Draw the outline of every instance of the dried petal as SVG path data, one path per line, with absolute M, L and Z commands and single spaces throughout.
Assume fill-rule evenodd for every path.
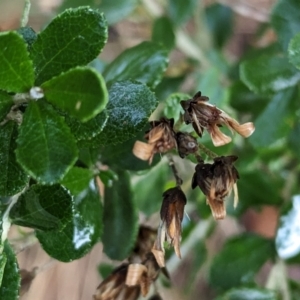
M 225 202 L 223 201 L 219 201 L 208 197 L 207 200 L 207 205 L 208 203 L 211 209 L 214 219 L 218 220 L 223 219 L 225 218 L 226 214 Z
M 147 268 L 142 264 L 130 264 L 128 268 L 125 284 L 128 286 L 132 286 L 139 285 L 140 283 L 141 278 L 144 273 L 147 273 Z
M 133 154 L 140 159 L 145 161 L 149 160 L 150 164 L 151 164 L 153 158 L 154 152 L 153 154 L 154 144 L 148 144 L 140 141 L 136 141 L 133 148 Z

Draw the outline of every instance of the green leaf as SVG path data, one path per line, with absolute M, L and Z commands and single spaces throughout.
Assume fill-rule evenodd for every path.
M 17 31 L 23 38 L 25 41 L 27 45 L 27 47 L 29 51 L 30 52 L 32 44 L 34 43 L 37 38 L 37 35 L 35 31 L 30 27 L 22 27 L 17 30 Z
M 134 245 L 138 230 L 138 217 L 135 205 L 133 201 L 133 197 L 130 186 L 129 175 L 123 171 L 118 171 L 118 181 L 115 181 L 112 187 L 106 187 L 105 192 L 104 211 L 103 218 L 104 224 L 103 237 L 102 239 L 104 247 L 104 251 L 111 259 L 118 260 L 123 260 L 129 255 Z
M 109 89 L 109 101 L 106 108 L 109 118 L 107 123 L 102 132 L 89 141 L 85 141 L 84 144 L 93 147 L 98 147 L 101 145 L 108 145 L 121 143 L 126 141 L 133 137 L 143 129 L 148 122 L 148 118 L 156 107 L 157 102 L 154 94 L 150 91 L 148 87 L 141 83 L 126 81 L 114 83 Z
M 7 257 L 5 253 L 4 252 L 0 254 L 0 287 L 1 289 L 2 281 L 4 274 L 5 266 L 7 261 Z
M 168 12 L 170 17 L 174 24 L 174 25 L 179 26 L 186 22 L 192 15 L 195 12 L 198 1 L 196 0 L 184 1 L 186 0 L 170 0 L 172 1 L 168 1 Z
M 227 292 L 222 296 L 217 299 L 224 300 L 270 300 L 274 300 L 278 299 L 275 292 L 267 289 L 242 287 L 240 288 L 235 288 Z
M 254 280 L 255 275 L 266 261 L 273 258 L 275 254 L 273 242 L 260 236 L 252 234 L 246 234 L 233 238 L 227 241 L 223 248 L 214 258 L 211 267 L 209 277 L 210 284 L 215 287 L 223 290 L 232 288 L 241 285 L 252 284 Z
M 152 34 L 152 41 L 163 45 L 167 49 L 171 50 L 175 45 L 175 34 L 174 32 L 172 23 L 168 17 L 161 17 L 156 19 L 155 20 L 153 25 Z
M 33 43 L 31 55 L 34 63 L 36 74 L 36 84 L 39 85 L 55 76 L 72 68 L 77 66 L 81 66 L 85 65 L 97 57 L 103 48 L 107 40 L 107 25 L 104 15 L 87 7 L 81 7 L 77 9 L 68 9 L 58 16 L 38 35 L 37 40 Z
M 78 118 L 80 121 L 85 122 L 91 119 L 101 112 L 105 107 L 108 101 L 108 93 L 103 79 L 101 75 L 93 69 L 84 67 L 77 67 L 59 75 L 41 85 L 47 100 L 58 108 L 68 113 L 72 116 Z
M 265 149 L 269 149 L 271 144 L 276 143 L 280 138 L 284 138 L 290 130 L 289 120 L 288 119 L 290 111 L 290 104 L 293 99 L 294 95 L 294 89 L 289 89 L 278 93 L 274 96 L 265 109 L 254 122 L 256 129 L 253 135 L 249 139 L 249 141 L 255 149 L 261 151 Z M 280 122 L 273 121 L 275 120 L 280 120 Z
M 31 176 L 41 182 L 50 184 L 59 181 L 75 162 L 78 156 L 75 140 L 69 129 L 64 122 L 62 117 L 58 116 L 52 107 L 45 102 L 41 100 L 37 102 L 31 101 L 24 114 L 24 119 L 19 131 L 19 135 L 17 141 L 18 147 L 16 151 L 17 160 Z
M 92 138 L 99 134 L 104 128 L 105 127 L 109 117 L 106 110 L 104 110 L 89 121 L 83 123 L 77 119 L 73 118 L 66 114 L 65 117 L 64 115 L 66 124 L 70 127 L 71 131 L 77 141 L 78 140 L 90 139 Z
M 10 111 L 10 110 L 14 103 L 12 97 L 13 96 L 11 96 L 5 92 L 0 90 L 0 122 L 5 118 Z
M 288 44 L 294 35 L 295 36 L 300 30 L 300 4 L 298 0 L 279 0 L 274 7 L 272 13 L 271 18 L 271 22 L 278 36 L 278 38 L 284 50 L 287 50 Z
M 180 119 L 182 115 L 184 112 L 181 105 L 180 106 L 180 101 L 190 99 L 191 97 L 190 95 L 183 93 L 172 93 L 174 94 L 170 94 L 168 98 L 166 99 L 164 109 L 164 116 L 168 118 L 174 118 L 174 122 L 177 123 Z
M 1 32 L 0 35 L 0 89 L 4 90 L 8 92 L 14 92 L 19 93 L 24 92 L 28 92 L 33 85 L 34 81 L 34 74 L 33 70 L 32 61 L 30 60 L 26 45 L 22 37 L 18 33 L 14 32 Z
M 73 197 L 71 214 L 72 216 L 61 230 L 41 231 L 37 231 L 36 235 L 44 250 L 52 257 L 64 262 L 69 262 L 82 257 L 89 252 L 92 248 L 100 239 L 102 228 L 101 220 L 102 218 L 102 209 L 99 192 L 93 180 L 91 180 L 88 186 L 78 194 Z M 75 188 L 75 194 L 77 191 Z
M 5 241 L 4 248 L 4 253 L 1 254 L 5 254 L 7 260 L 5 265 L 4 272 L 0 289 L 0 299 L 11 300 L 15 300 L 19 299 L 20 277 L 18 265 L 16 257 L 14 252 L 10 245 L 6 242 Z
M 104 0 L 100 1 L 96 0 L 65 0 L 60 8 L 60 12 L 66 9 L 66 8 L 83 6 L 84 5 L 88 5 L 93 8 L 98 8 L 106 17 L 109 25 L 116 23 L 120 21 L 130 14 L 138 4 L 137 0 Z
M 13 223 L 17 225 L 48 231 L 55 229 L 59 230 L 64 228 L 64 227 L 72 217 L 72 198 L 68 191 L 60 185 L 56 184 L 51 186 L 46 186 L 35 184 L 30 187 L 27 191 L 20 196 L 17 203 L 12 208 L 10 212 L 10 217 Z
M 278 255 L 283 259 L 288 259 L 294 257 L 300 253 L 300 226 L 299 222 L 300 214 L 300 195 L 295 195 L 292 200 L 285 209 L 281 213 L 279 226 L 277 230 L 276 239 L 276 247 Z
M 288 48 L 288 54 L 290 63 L 291 63 L 296 67 L 299 69 L 300 69 L 300 34 L 297 34 L 290 42 Z
M 169 171 L 169 166 L 165 162 L 161 162 L 156 166 L 152 168 L 145 174 L 138 176 L 134 177 L 133 184 L 133 189 L 134 201 L 139 209 L 148 216 L 154 213 L 159 211 L 162 203 L 162 195 L 165 190 L 165 184 L 168 180 L 170 172 Z
M 214 43 L 216 47 L 221 48 L 226 42 L 232 33 L 233 29 L 233 19 L 234 15 L 233 12 L 229 6 L 223 5 L 218 3 L 214 3 L 206 8 L 205 13 L 205 19 L 209 29 L 213 36 Z
M 86 188 L 93 177 L 93 173 L 91 170 L 77 167 L 72 167 L 69 171 L 64 177 L 61 181 L 61 184 L 71 191 L 73 195 L 77 195 Z
M 291 65 L 286 57 L 274 55 L 262 55 L 255 58 L 250 59 L 242 62 L 240 66 L 240 73 L 241 79 L 249 88 L 251 90 L 257 93 L 265 94 L 266 95 L 270 94 L 274 94 L 280 91 L 296 85 L 300 80 L 300 74 L 295 67 Z
M 288 148 L 292 150 L 295 156 L 300 160 L 300 150 L 299 152 L 300 146 L 300 138 L 299 140 L 300 132 L 300 120 L 297 120 L 294 125 L 289 134 L 288 139 Z
M 16 194 L 22 190 L 28 182 L 29 178 L 25 173 L 16 160 L 15 151 L 17 146 L 16 141 L 18 135 L 18 131 L 17 124 L 11 121 L 10 121 L 0 127 L 0 170 L 1 168 L 0 177 L 0 196 L 11 196 Z
M 245 212 L 249 208 L 258 208 L 264 205 L 276 205 L 278 206 L 282 204 L 282 199 L 280 196 L 280 192 L 282 187 L 276 178 L 274 178 L 261 170 L 258 170 L 250 172 L 240 172 L 240 180 L 238 180 L 239 203 L 236 209 L 233 209 L 231 205 L 229 207 L 229 213 L 236 215 L 240 215 Z
M 147 84 L 149 87 L 154 88 L 161 81 L 163 74 L 167 67 L 168 63 L 168 51 L 160 45 L 152 42 L 142 42 L 142 43 L 123 52 L 111 63 L 105 68 L 103 75 L 106 81 L 106 82 L 128 80 L 135 80 Z

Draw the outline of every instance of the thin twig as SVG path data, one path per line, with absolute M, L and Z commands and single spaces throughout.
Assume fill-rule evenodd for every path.
M 216 158 L 217 156 L 218 158 L 218 155 L 210 150 L 202 144 L 198 144 L 198 146 L 199 150 L 208 156 L 212 159 Z
M 181 186 L 183 182 L 183 180 L 179 177 L 178 172 L 176 168 L 175 163 L 171 155 L 167 155 L 169 161 L 169 165 L 171 168 L 175 178 L 176 182 L 176 183 L 177 186 Z
M 21 20 L 20 27 L 24 27 L 26 26 L 28 22 L 29 16 L 31 5 L 31 4 L 30 0 L 25 0 L 25 4 Z

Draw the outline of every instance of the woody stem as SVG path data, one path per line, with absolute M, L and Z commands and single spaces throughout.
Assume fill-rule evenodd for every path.
M 198 146 L 199 150 L 208 156 L 212 159 L 216 158 L 217 156 L 218 158 L 218 155 L 210 150 L 202 144 L 198 144 Z
M 176 185 L 179 186 L 181 186 L 183 182 L 183 180 L 179 177 L 178 172 L 176 168 L 175 163 L 172 157 L 173 156 L 168 155 L 169 165 L 170 166 L 176 181 Z

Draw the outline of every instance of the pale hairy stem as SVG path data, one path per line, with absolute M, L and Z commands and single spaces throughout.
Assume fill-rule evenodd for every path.
M 20 24 L 20 27 L 24 27 L 26 26 L 28 22 L 29 16 L 31 5 L 31 1 L 29 0 L 25 0 L 25 3 L 23 12 Z

